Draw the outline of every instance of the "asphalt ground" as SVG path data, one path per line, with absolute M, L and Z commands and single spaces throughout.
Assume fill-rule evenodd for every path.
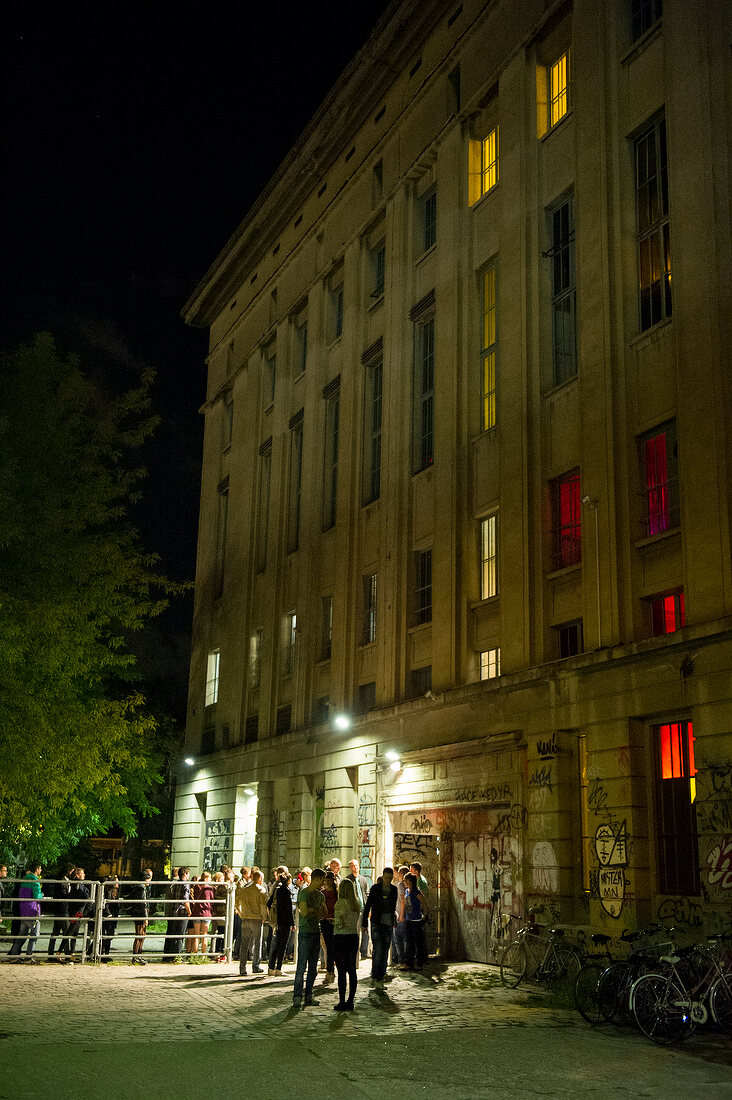
M 370 963 L 361 963 L 355 1012 L 333 1013 L 338 994 L 318 976 L 315 1007 L 292 1008 L 293 966 L 286 967 L 281 979 L 261 974 L 240 978 L 237 964 L 67 965 L 52 962 L 11 964 L 0 958 L 0 1100 L 166 1097 L 239 1095 L 256 1100 L 327 1100 L 335 1094 L 358 1100 L 392 1095 L 395 1089 L 412 1096 L 471 1100 L 475 1097 L 672 1097 L 732 1097 L 732 1043 L 710 1030 L 699 1031 L 678 1048 L 659 1048 L 634 1031 L 612 1027 L 591 1028 L 576 1012 L 534 987 L 504 990 L 495 966 L 432 961 L 423 972 L 394 972 L 383 993 L 370 986 Z

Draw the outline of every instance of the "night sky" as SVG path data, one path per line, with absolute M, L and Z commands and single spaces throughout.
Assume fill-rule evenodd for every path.
M 0 16 L 2 103 L 2 297 L 2 344 L 9 347 L 44 329 L 53 332 L 61 349 L 79 354 L 85 370 L 115 389 L 132 385 L 144 364 L 158 371 L 153 404 L 163 423 L 144 453 L 149 473 L 137 519 L 146 546 L 160 553 L 164 569 L 176 579 L 194 579 L 203 418 L 197 413 L 205 393 L 206 333 L 185 327 L 179 315 L 183 304 L 388 4 L 383 0 L 326 0 L 261 4 L 148 3 L 4 4 Z M 171 632 L 184 636 L 190 627 L 192 600 L 186 599 L 165 620 Z M 184 667 L 180 691 L 187 675 L 187 656 L 178 651 Z

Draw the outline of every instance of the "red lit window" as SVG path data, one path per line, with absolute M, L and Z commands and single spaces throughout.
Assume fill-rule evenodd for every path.
M 655 726 L 658 770 L 656 805 L 657 856 L 661 892 L 671 894 L 696 894 L 699 890 L 699 870 L 695 798 L 696 792 L 693 727 L 691 722 L 682 721 Z
M 656 535 L 678 525 L 679 519 L 677 484 L 676 438 L 675 427 L 672 423 L 641 440 L 643 470 L 645 489 L 646 535 Z
M 574 472 L 554 481 L 553 518 L 553 568 L 559 569 L 581 562 L 581 515 L 580 476 L 578 472 Z
M 652 630 L 653 636 L 659 636 L 671 633 L 685 626 L 685 605 L 683 589 L 679 591 L 665 596 L 656 597 L 651 600 Z

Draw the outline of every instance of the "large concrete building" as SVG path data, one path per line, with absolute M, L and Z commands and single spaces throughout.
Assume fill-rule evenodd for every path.
M 183 774 L 176 805 L 173 859 L 199 867 L 220 862 L 303 865 L 356 855 L 368 877 L 385 863 L 420 858 L 429 882 L 440 951 L 476 960 L 491 959 L 506 916 L 541 901 L 554 920 L 613 932 L 659 917 L 691 930 L 729 928 L 732 896 L 732 595 L 730 491 L 732 456 L 729 307 L 728 6 L 717 0 L 403 0 L 390 6 L 184 308 L 186 322 L 211 329 L 187 750 L 196 762 Z

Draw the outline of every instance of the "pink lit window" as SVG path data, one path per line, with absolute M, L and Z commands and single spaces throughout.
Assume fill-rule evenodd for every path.
M 652 628 L 652 636 L 659 636 L 671 633 L 685 626 L 685 605 L 683 589 L 679 591 L 665 596 L 657 597 L 651 600 Z
M 577 471 L 558 479 L 554 483 L 553 515 L 554 527 L 553 568 L 559 569 L 581 562 L 581 515 L 580 476 Z
M 678 480 L 675 424 L 671 422 L 641 440 L 641 458 L 644 482 L 646 536 L 656 535 L 679 525 Z
M 661 778 L 666 779 L 692 778 L 697 774 L 694 761 L 694 744 L 693 727 L 691 722 L 675 723 L 665 724 L 658 727 L 660 740 Z

